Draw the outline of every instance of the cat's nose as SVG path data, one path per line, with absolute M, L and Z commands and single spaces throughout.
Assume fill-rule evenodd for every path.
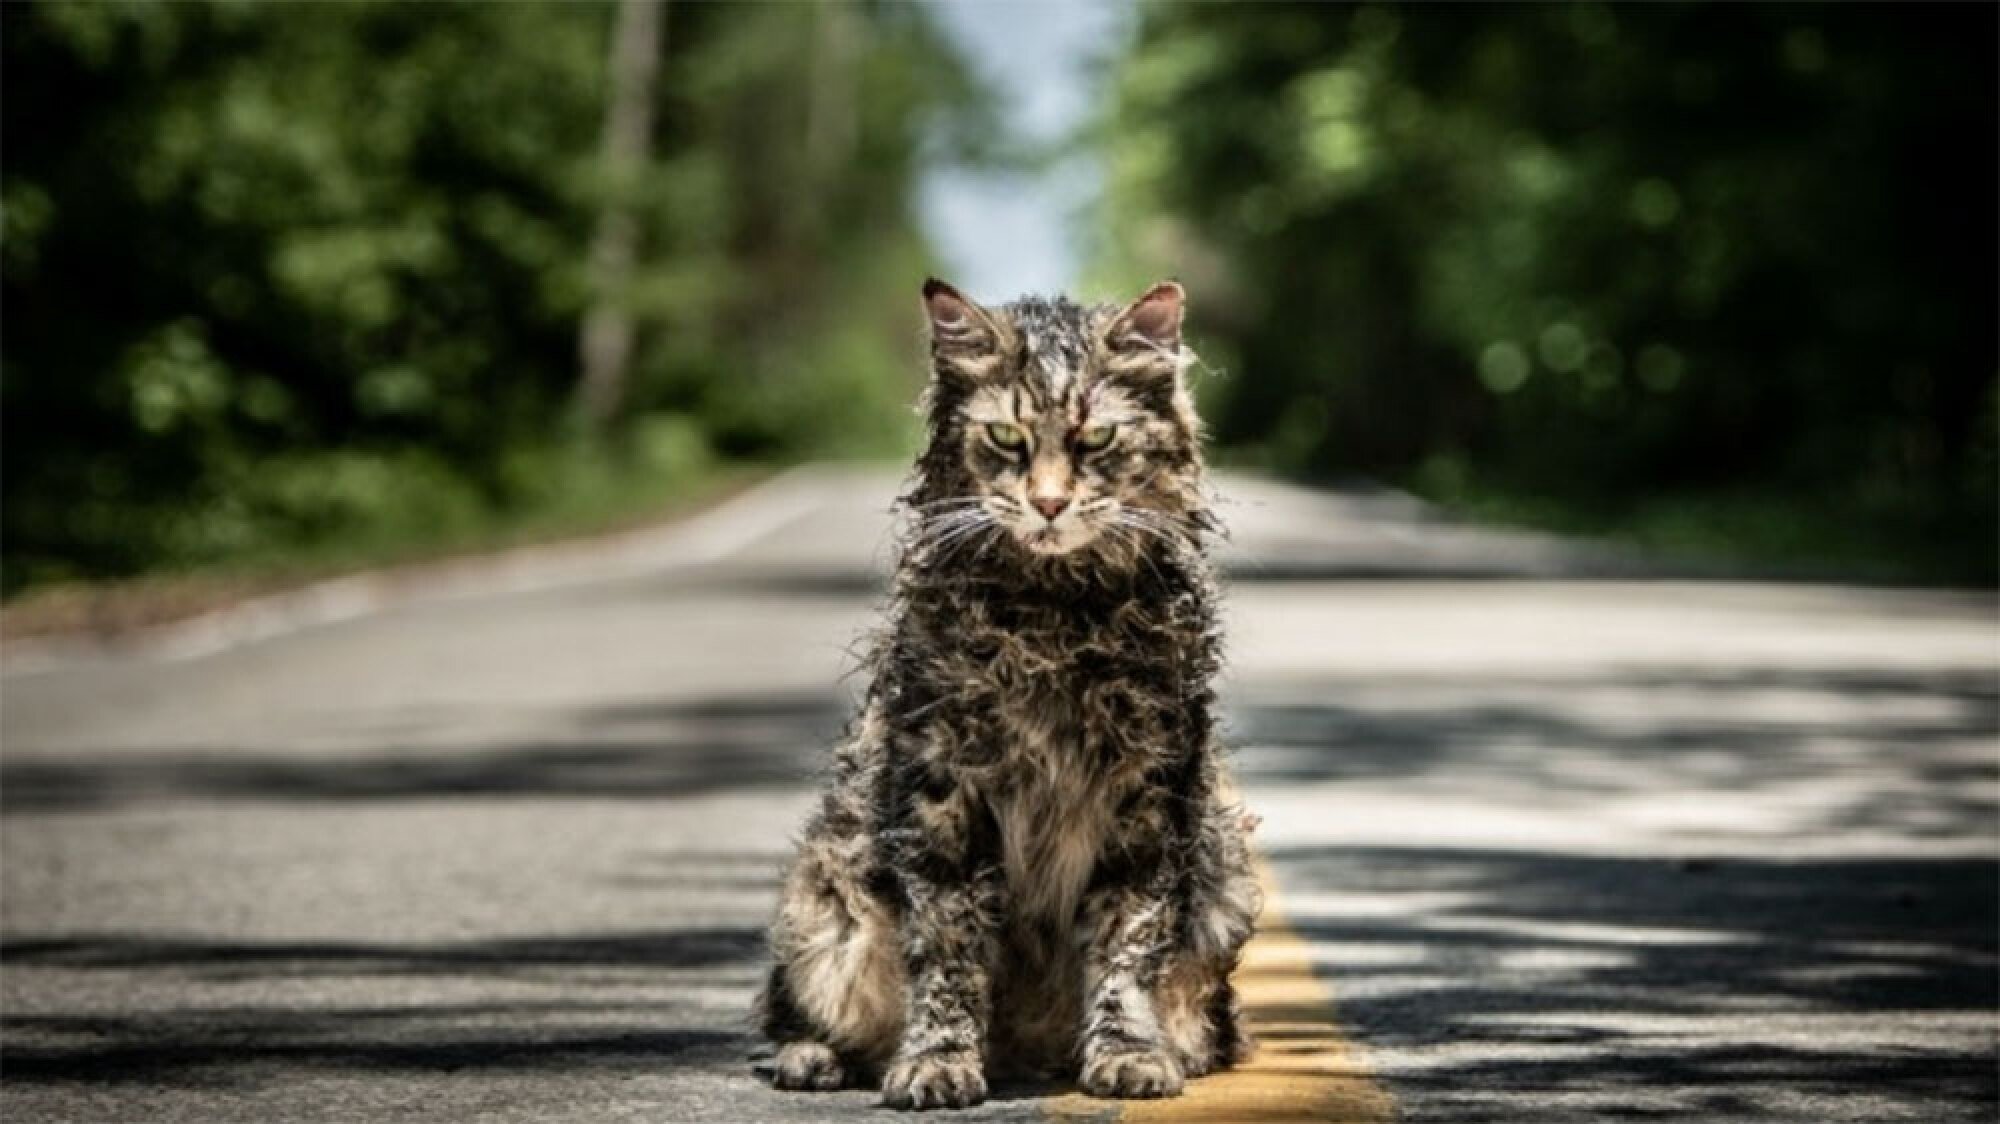
M 1070 500 L 1068 496 L 1057 496 L 1053 497 L 1035 497 L 1030 499 L 1031 505 L 1047 519 L 1051 521 L 1055 520 L 1069 504 Z

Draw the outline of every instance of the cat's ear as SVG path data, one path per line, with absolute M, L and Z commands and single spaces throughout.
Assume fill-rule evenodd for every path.
M 1112 325 L 1112 346 L 1118 346 L 1123 338 L 1151 348 L 1163 348 L 1172 352 L 1180 349 L 1180 314 L 1188 302 L 1188 292 L 1177 282 L 1167 281 L 1147 289 L 1145 294 L 1127 306 Z
M 933 355 L 940 371 L 949 367 L 974 377 L 982 377 L 996 365 L 1002 342 L 1002 331 L 993 316 L 947 283 L 931 277 L 923 286 L 923 297 L 928 317 Z
M 1166 280 L 1154 285 L 1119 313 L 1106 337 L 1115 350 L 1135 346 L 1172 352 L 1178 351 L 1181 343 L 1181 330 L 1185 301 L 1185 291 L 1176 281 Z
M 1182 347 L 1182 326 L 1186 293 L 1176 281 L 1166 280 L 1154 285 L 1115 316 L 1104 334 L 1104 342 L 1112 357 L 1112 367 L 1116 372 L 1135 375 L 1148 372 L 1178 374 L 1190 358 Z

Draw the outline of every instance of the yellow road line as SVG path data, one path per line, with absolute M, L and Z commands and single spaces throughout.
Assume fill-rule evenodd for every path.
M 1258 1048 L 1251 1060 L 1231 1070 L 1191 1081 L 1182 1096 L 1166 1100 L 1114 1102 L 1072 1093 L 1044 1102 L 1053 1116 L 1131 1122 L 1203 1122 L 1207 1124 L 1291 1124 L 1295 1122 L 1334 1122 L 1338 1124 L 1385 1124 L 1393 1119 L 1393 1101 L 1365 1070 L 1358 1047 L 1342 1036 L 1334 1020 L 1331 990 L 1313 974 L 1310 945 L 1290 927 L 1278 905 L 1278 889 L 1268 865 L 1259 863 L 1258 874 L 1266 902 L 1256 935 L 1247 947 L 1236 980 Z

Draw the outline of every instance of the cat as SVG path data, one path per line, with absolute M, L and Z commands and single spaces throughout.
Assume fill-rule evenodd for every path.
M 778 1088 L 821 1091 L 879 1080 L 881 1102 L 896 1108 L 963 1107 L 984 1099 L 990 1075 L 1073 1076 L 1084 1090 L 1106 1098 L 1175 1096 L 1187 1079 L 1245 1059 L 1250 1046 L 1230 978 L 1261 905 L 1246 836 L 1251 821 L 1234 795 L 1212 724 L 1221 645 L 1208 543 L 1221 529 L 1208 508 L 1199 423 L 1186 382 L 1182 287 L 1164 281 L 1124 308 L 1031 297 L 988 310 L 937 279 L 925 283 L 932 370 L 924 401 L 929 438 L 899 507 L 906 517 L 886 619 L 864 662 L 871 679 L 785 881 L 770 940 L 774 963 L 757 1004 Z

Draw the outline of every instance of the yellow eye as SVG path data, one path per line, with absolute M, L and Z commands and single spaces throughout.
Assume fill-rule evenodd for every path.
M 1019 450 L 1025 447 L 1028 441 L 1026 432 L 1018 426 L 1006 423 L 989 423 L 985 428 L 987 437 L 998 447 L 1009 450 Z
M 1101 450 L 1109 446 L 1116 435 L 1117 429 L 1115 425 L 1106 424 L 1087 427 L 1078 434 L 1075 440 L 1076 447 L 1081 451 L 1092 452 Z

